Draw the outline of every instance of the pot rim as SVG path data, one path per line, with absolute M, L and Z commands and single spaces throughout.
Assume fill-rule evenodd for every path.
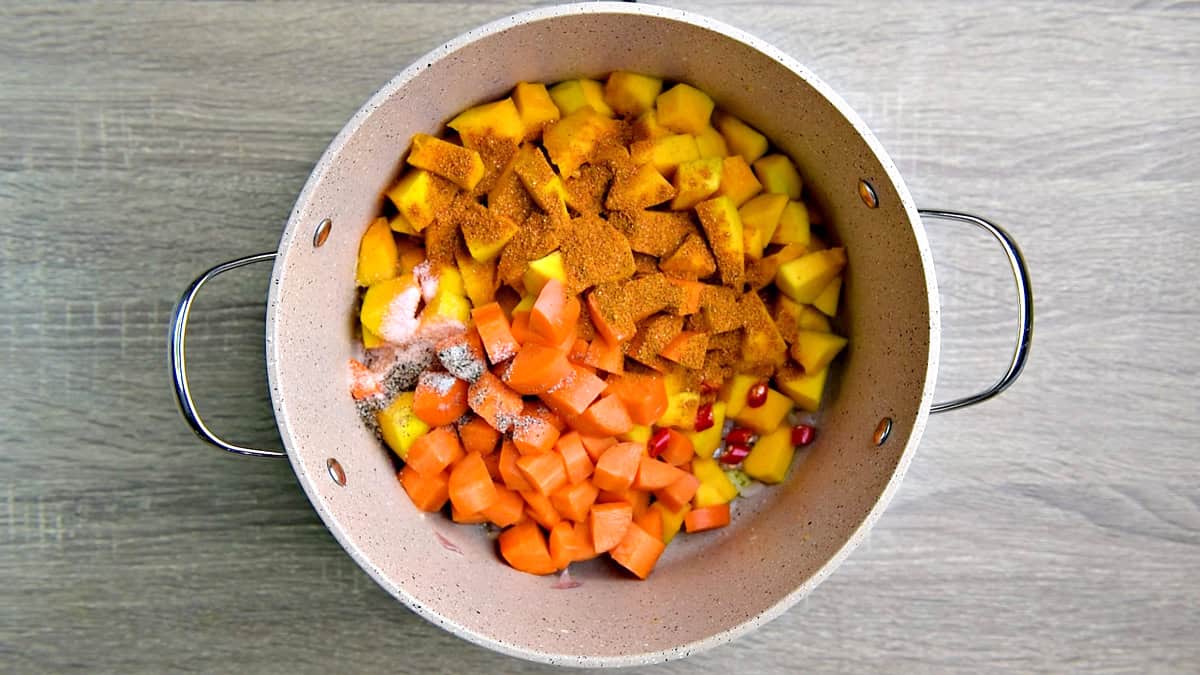
M 538 8 L 501 18 L 467 31 L 424 54 L 390 80 L 359 108 L 321 155 L 299 195 L 280 240 L 279 249 L 281 253 L 308 236 L 300 228 L 302 212 L 335 158 L 364 122 L 383 103 L 433 63 L 478 40 L 523 24 L 583 14 L 622 14 L 654 17 L 687 24 L 722 34 L 747 45 L 789 69 L 831 103 L 861 136 L 893 185 L 913 229 L 925 277 L 930 316 L 928 361 L 921 400 L 911 433 L 892 474 L 876 503 L 845 543 L 810 578 L 761 613 L 713 635 L 668 649 L 615 656 L 568 655 L 530 649 L 498 640 L 450 620 L 424 606 L 401 586 L 393 583 L 348 539 L 339 520 L 324 507 L 312 477 L 297 458 L 298 452 L 279 384 L 280 342 L 276 333 L 276 313 L 285 273 L 284 255 L 277 255 L 272 272 L 266 321 L 266 362 L 269 388 L 277 424 L 290 462 L 309 501 L 337 541 L 363 570 L 390 594 L 426 620 L 470 642 L 507 655 L 540 663 L 581 667 L 621 667 L 652 664 L 688 656 L 732 641 L 783 614 L 819 585 L 856 549 L 891 501 L 904 476 L 922 436 L 929 415 L 939 359 L 941 332 L 939 301 L 931 252 L 921 219 L 897 167 L 870 129 L 839 94 L 794 58 L 774 46 L 735 27 L 700 14 L 661 6 L 620 2 L 580 2 Z

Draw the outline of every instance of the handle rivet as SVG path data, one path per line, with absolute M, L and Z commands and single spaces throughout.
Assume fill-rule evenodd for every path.
M 886 441 L 890 435 L 893 422 L 891 417 L 884 417 L 879 422 L 873 434 L 873 440 L 876 446 L 882 446 Z
M 868 208 L 874 209 L 878 207 L 879 203 L 876 193 L 872 185 L 864 179 L 861 179 L 858 186 L 858 192 L 861 199 Z
M 344 471 L 339 462 L 333 458 L 329 458 L 327 461 L 327 468 L 330 476 L 334 482 L 340 486 L 345 486 L 346 482 L 346 476 Z
M 331 232 L 332 226 L 332 222 L 330 218 L 324 218 L 318 225 L 313 236 L 313 247 L 321 247 L 327 240 Z

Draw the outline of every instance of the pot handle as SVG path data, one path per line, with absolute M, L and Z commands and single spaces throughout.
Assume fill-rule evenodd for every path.
M 280 458 L 287 457 L 284 451 L 256 449 L 229 443 L 212 432 L 200 417 L 192 398 L 187 377 L 185 347 L 186 330 L 192 304 L 201 287 L 211 279 L 223 273 L 246 265 L 273 260 L 276 253 L 270 252 L 248 256 L 223 263 L 208 270 L 195 279 L 183 293 L 173 311 L 168 337 L 170 345 L 169 354 L 171 372 L 176 398 L 184 418 L 195 433 L 203 440 L 228 452 L 246 456 Z
M 1028 270 L 1024 257 L 1014 239 L 1002 228 L 980 217 L 960 212 L 922 209 L 918 211 L 922 217 L 962 222 L 974 225 L 989 232 L 1003 247 L 1011 267 L 1016 287 L 1018 316 L 1017 341 L 1008 368 L 998 381 L 983 391 L 949 401 L 932 403 L 931 413 L 940 413 L 970 406 L 987 400 L 999 394 L 1013 384 L 1022 372 L 1027 362 L 1032 339 L 1033 321 L 1033 299 Z

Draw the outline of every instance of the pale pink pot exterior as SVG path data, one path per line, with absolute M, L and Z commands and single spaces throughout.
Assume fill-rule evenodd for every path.
M 658 7 L 620 3 L 589 3 L 540 9 L 498 21 L 465 34 L 423 57 L 392 80 L 354 116 L 317 164 L 286 226 L 273 274 L 267 320 L 267 362 L 275 414 L 293 467 L 312 504 L 343 547 L 382 587 L 422 616 L 465 639 L 513 656 L 561 665 L 614 666 L 645 664 L 682 657 L 733 639 L 784 612 L 811 591 L 857 546 L 890 500 L 916 448 L 929 412 L 941 330 L 931 257 L 916 210 L 898 172 L 869 130 L 837 95 L 793 59 L 745 33 L 700 16 Z M 850 345 L 839 380 L 829 393 L 818 439 L 786 483 L 735 503 L 733 525 L 721 531 L 676 539 L 648 582 L 635 581 L 600 560 L 574 567 L 571 574 L 584 584 L 569 590 L 552 589 L 556 578 L 525 575 L 502 564 L 482 530 L 416 511 L 395 479 L 391 458 L 360 422 L 347 391 L 347 359 L 359 352 L 353 333 L 355 297 L 354 264 L 359 238 L 380 206 L 381 193 L 395 178 L 412 133 L 437 131 L 455 111 L 504 95 L 518 80 L 551 82 L 575 76 L 601 76 L 618 68 L 692 82 L 780 145 L 802 168 L 808 197 L 818 202 L 850 254 L 844 296 Z M 325 217 L 333 220 L 332 234 L 319 249 L 312 244 L 313 229 Z M 876 448 L 872 434 L 882 417 L 895 420 L 888 442 Z M 870 210 L 858 196 L 859 179 L 872 183 L 880 206 Z M 330 457 L 340 463 L 347 480 L 338 486 L 326 467 Z

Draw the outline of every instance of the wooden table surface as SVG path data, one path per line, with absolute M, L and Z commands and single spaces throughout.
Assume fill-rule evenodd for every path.
M 411 60 L 465 29 L 526 7 L 513 2 L 61 3 L 9 1 L 0 6 L 0 584 L 0 671 L 512 672 L 542 669 L 474 646 L 426 623 L 382 591 L 351 562 L 315 516 L 286 463 L 232 458 L 200 443 L 183 425 L 172 399 L 166 367 L 166 326 L 173 302 L 192 277 L 212 263 L 274 247 L 291 206 L 318 155 L 364 99 Z M 1030 367 L 1015 387 L 996 401 L 933 419 L 898 497 L 864 546 L 807 600 L 748 638 L 647 672 L 987 671 L 1191 671 L 1200 670 L 1200 424 L 1198 416 L 1200 305 L 1200 13 L 1194 3 L 1014 1 L 988 8 L 978 2 L 712 2 L 672 2 L 763 36 L 811 67 L 860 111 L 896 160 L 920 204 L 976 211 L 1010 228 L 1028 255 L 1036 295 L 1037 331 Z M 224 276 L 200 302 L 190 352 L 202 410 L 226 436 L 267 447 L 278 443 L 264 385 L 262 341 L 266 267 Z M 944 305 L 946 332 L 939 395 L 963 393 L 999 375 L 1013 336 L 1012 284 L 994 243 L 958 227 L 930 223 Z

